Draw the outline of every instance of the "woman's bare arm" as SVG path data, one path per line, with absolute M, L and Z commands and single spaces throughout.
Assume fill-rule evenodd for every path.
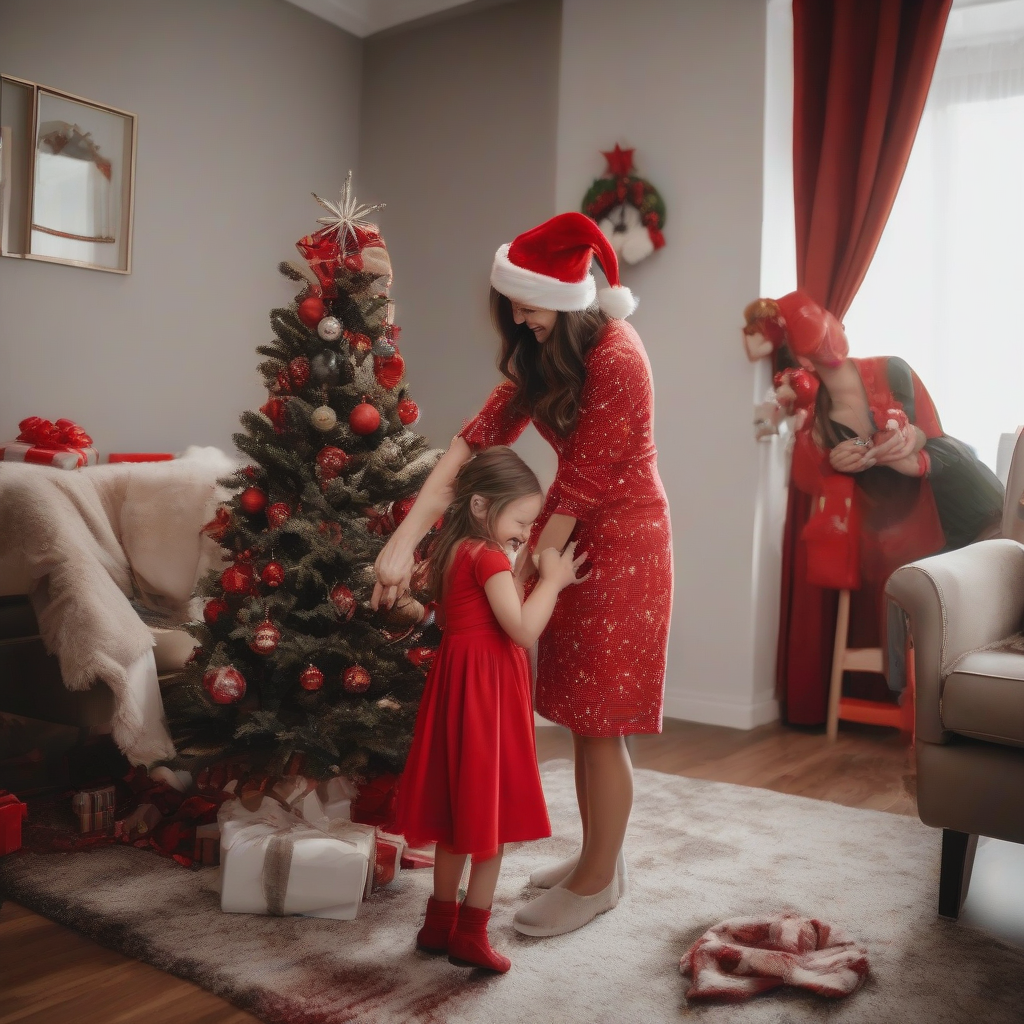
M 392 535 L 376 559 L 375 570 L 377 579 L 370 604 L 375 610 L 381 607 L 391 608 L 399 597 L 409 589 L 416 547 L 430 528 L 449 506 L 453 497 L 453 484 L 458 471 L 471 458 L 472 450 L 462 436 L 456 436 L 423 485 L 412 508 Z

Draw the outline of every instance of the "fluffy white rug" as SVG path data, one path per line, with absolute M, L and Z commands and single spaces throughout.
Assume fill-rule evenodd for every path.
M 552 939 L 526 939 L 511 929 L 513 910 L 532 895 L 525 882 L 533 865 L 571 852 L 576 821 L 571 766 L 563 760 L 542 767 L 556 837 L 508 851 L 494 910 L 493 942 L 514 960 L 505 977 L 482 976 L 414 951 L 413 939 L 430 886 L 430 871 L 404 872 L 394 885 L 373 895 L 355 922 L 221 915 L 216 868 L 191 873 L 150 854 L 123 847 L 83 854 L 7 857 L 0 864 L 12 898 L 103 942 L 209 988 L 270 1021 L 292 1024 L 344 1021 L 431 1024 L 579 1024 L 677 1021 L 684 1017 L 731 1024 L 818 1021 L 949 1024 L 1021 1022 L 1024 991 L 1024 950 L 936 917 L 939 834 L 914 819 L 759 790 L 638 770 L 635 807 L 627 848 L 632 888 L 618 908 L 579 932 Z M 772 914 L 785 910 L 832 922 L 868 948 L 872 970 L 865 987 L 846 1000 L 831 1001 L 806 993 L 773 993 L 739 1005 L 687 1005 L 678 965 L 682 952 L 711 925 L 728 917 Z

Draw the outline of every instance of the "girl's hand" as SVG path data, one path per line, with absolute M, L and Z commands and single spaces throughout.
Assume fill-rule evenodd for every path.
M 883 431 L 877 438 L 873 451 L 876 463 L 880 465 L 891 465 L 905 460 L 916 451 L 918 444 L 917 430 L 912 424 L 908 424 L 899 429 Z
M 577 542 L 573 541 L 569 543 L 561 554 L 556 548 L 546 548 L 539 555 L 539 571 L 541 580 L 554 583 L 559 591 L 568 586 L 582 582 L 590 573 L 582 577 L 577 577 L 577 572 L 587 559 L 588 552 L 575 556 Z
M 838 472 L 852 474 L 863 472 L 876 464 L 873 443 L 869 440 L 856 438 L 842 442 L 834 447 L 829 454 L 829 461 L 832 468 Z
M 395 543 L 395 539 L 391 538 L 379 553 L 374 566 L 376 581 L 371 599 L 371 607 L 376 611 L 382 606 L 389 609 L 395 606 L 396 602 L 409 591 L 414 564 L 413 556 Z

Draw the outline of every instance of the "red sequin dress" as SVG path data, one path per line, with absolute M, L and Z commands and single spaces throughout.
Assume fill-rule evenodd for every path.
M 427 678 L 416 722 L 411 749 L 401 781 L 396 811 L 397 827 L 413 846 L 436 840 L 456 853 L 490 855 L 500 844 L 549 837 L 551 832 L 537 764 L 529 662 L 526 652 L 512 641 L 495 619 L 483 586 L 494 573 L 512 571 L 507 555 L 478 542 L 463 542 L 454 559 L 443 603 L 445 633 Z
M 587 355 L 585 380 L 577 426 L 571 435 L 562 439 L 541 422 L 534 424 L 558 455 L 558 472 L 533 532 L 534 544 L 552 513 L 576 517 L 578 550 L 589 552 L 590 574 L 585 582 L 562 590 L 552 620 L 539 641 L 536 707 L 542 716 L 587 737 L 660 732 L 673 587 L 671 529 L 667 499 L 657 468 L 657 454 L 653 441 L 653 390 L 649 360 L 638 335 L 626 322 L 613 319 Z M 515 387 L 508 381 L 494 390 L 483 409 L 461 434 L 474 450 L 516 441 L 530 420 L 509 410 Z

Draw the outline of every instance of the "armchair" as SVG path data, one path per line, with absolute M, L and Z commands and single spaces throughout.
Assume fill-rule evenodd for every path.
M 897 569 L 888 580 L 885 593 L 908 615 L 913 642 L 916 679 L 916 755 L 919 816 L 924 823 L 943 830 L 938 912 L 942 917 L 957 919 L 967 893 L 978 835 L 1024 844 L 1024 640 L 1019 636 L 1024 620 L 1024 545 L 1012 537 L 1022 529 L 1017 509 L 1024 482 L 1024 441 L 1018 441 L 1011 467 L 1003 522 L 1004 537 L 924 559 Z

